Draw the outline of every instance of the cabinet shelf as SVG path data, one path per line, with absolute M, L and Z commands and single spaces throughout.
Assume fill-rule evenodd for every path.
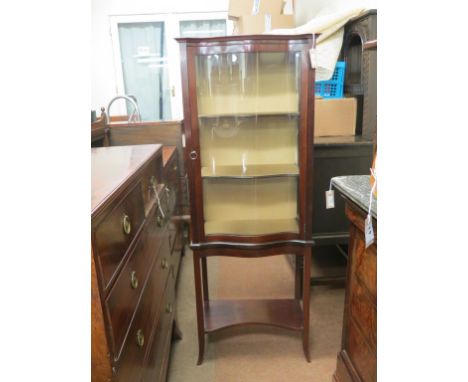
M 251 236 L 279 233 L 299 233 L 299 228 L 297 219 L 293 218 L 287 219 L 261 219 L 257 220 L 253 219 L 247 220 L 223 220 L 205 221 L 205 234 L 208 235 L 221 234 Z
M 202 177 L 219 178 L 257 178 L 264 177 L 287 176 L 299 176 L 299 167 L 295 164 L 261 164 L 259 165 L 249 165 L 244 168 L 240 165 L 227 165 L 217 166 L 213 169 L 212 167 L 201 167 L 201 173 Z
M 286 116 L 290 117 L 295 118 L 299 117 L 299 113 L 295 111 L 273 111 L 269 112 L 257 112 L 259 113 L 251 112 L 225 113 L 221 114 L 199 114 L 198 117 L 204 119 L 228 118 L 248 118 L 265 117 Z
M 280 327 L 293 330 L 302 330 L 303 326 L 303 315 L 301 306 L 299 300 L 291 299 L 253 299 L 251 300 L 211 300 L 204 306 L 205 322 L 205 332 L 212 332 L 226 328 L 244 324 L 260 324 Z

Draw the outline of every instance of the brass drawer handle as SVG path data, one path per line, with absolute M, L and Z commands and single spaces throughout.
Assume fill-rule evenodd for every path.
M 155 175 L 151 176 L 149 181 L 152 188 L 155 189 L 157 185 L 157 180 L 155 176 L 153 176 Z
M 139 329 L 136 334 L 136 338 L 138 347 L 142 348 L 144 345 L 144 337 L 143 333 L 141 329 Z
M 131 285 L 132 289 L 136 289 L 138 286 L 138 279 L 136 275 L 136 271 L 132 271 L 130 275 L 130 277 Z
M 131 224 L 130 219 L 128 215 L 124 214 L 122 218 L 122 224 L 123 230 L 126 235 L 130 234 L 131 230 Z
M 163 258 L 161 262 L 161 268 L 163 269 L 167 269 L 169 265 L 169 264 L 166 258 Z
M 166 313 L 172 313 L 173 309 L 172 305 L 170 302 L 166 304 Z
M 163 219 L 159 214 L 156 218 L 157 223 L 158 227 L 161 227 L 163 224 Z

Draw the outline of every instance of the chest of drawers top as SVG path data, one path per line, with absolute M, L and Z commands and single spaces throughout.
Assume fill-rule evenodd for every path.
M 162 153 L 162 145 L 158 144 L 147 144 L 149 145 L 120 146 L 93 148 L 91 150 L 92 175 L 91 184 L 92 193 L 91 196 L 91 216 L 94 217 L 114 199 L 119 197 L 119 189 L 123 189 L 126 183 L 130 183 L 139 176 L 145 164 Z

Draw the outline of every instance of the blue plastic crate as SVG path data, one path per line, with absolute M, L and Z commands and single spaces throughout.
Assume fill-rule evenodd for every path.
M 315 94 L 320 96 L 324 98 L 341 98 L 343 97 L 346 62 L 342 61 L 337 61 L 334 72 L 330 80 L 322 81 L 316 81 L 315 86 Z

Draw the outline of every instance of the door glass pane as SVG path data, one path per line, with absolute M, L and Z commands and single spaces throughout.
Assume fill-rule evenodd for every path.
M 217 20 L 196 20 L 180 21 L 180 33 L 181 37 L 201 37 L 226 36 L 226 20 L 222 19 Z
M 200 55 L 196 58 L 196 78 L 198 117 L 200 140 L 201 172 L 203 179 L 203 197 L 206 234 L 259 235 L 286 232 L 298 233 L 298 138 L 299 114 L 300 53 L 244 53 Z
M 168 65 L 165 38 L 164 22 L 145 22 L 143 23 L 127 23 L 118 25 L 125 91 L 126 95 L 132 95 L 136 97 L 143 121 L 167 120 L 171 119 L 170 91 L 168 73 Z M 130 114 L 133 109 L 131 105 L 127 105 Z

